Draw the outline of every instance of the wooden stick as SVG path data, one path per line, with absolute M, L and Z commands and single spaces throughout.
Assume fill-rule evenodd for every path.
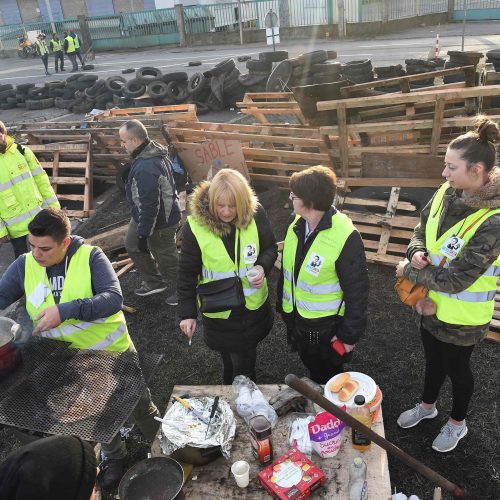
M 119 278 L 129 271 L 131 270 L 134 265 L 133 261 L 120 269 L 116 274 L 118 278 Z
M 124 304 L 123 303 L 122 310 L 124 311 L 133 314 L 137 312 L 137 308 L 128 306 Z

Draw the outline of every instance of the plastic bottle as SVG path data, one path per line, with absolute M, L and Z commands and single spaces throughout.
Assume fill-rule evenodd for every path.
M 355 404 L 351 411 L 351 416 L 366 426 L 370 428 L 372 423 L 369 407 L 366 403 L 363 395 L 356 395 L 354 401 Z M 372 441 L 360 432 L 352 428 L 352 447 L 363 452 L 369 449 Z
M 349 500 L 366 500 L 368 496 L 367 489 L 367 483 L 366 479 L 367 465 L 360 457 L 356 457 L 351 464 L 349 470 Z

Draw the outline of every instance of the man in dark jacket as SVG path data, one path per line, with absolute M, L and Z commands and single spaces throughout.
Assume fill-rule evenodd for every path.
M 171 163 L 168 157 L 166 148 L 150 140 L 146 128 L 139 120 L 129 120 L 119 130 L 122 147 L 131 155 L 132 163 L 126 186 L 126 196 L 131 209 L 131 218 L 125 242 L 127 251 L 142 276 L 142 285 L 134 292 L 141 297 L 162 292 L 168 288 L 173 294 L 166 299 L 168 305 L 177 305 L 177 298 L 175 294 L 177 278 L 177 264 L 178 256 L 175 241 L 176 229 L 181 217 Z

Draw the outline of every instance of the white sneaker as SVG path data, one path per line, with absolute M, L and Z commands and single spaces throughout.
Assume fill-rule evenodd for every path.
M 449 421 L 442 427 L 442 428 L 439 434 L 433 442 L 432 447 L 435 451 L 442 452 L 447 452 L 451 451 L 456 448 L 457 445 L 460 440 L 468 434 L 468 429 L 464 421 L 463 426 L 458 426 Z

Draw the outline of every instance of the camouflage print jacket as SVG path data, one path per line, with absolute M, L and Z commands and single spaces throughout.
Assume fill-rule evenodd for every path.
M 457 293 L 466 289 L 484 273 L 500 254 L 500 214 L 495 214 L 483 222 L 469 242 L 464 248 L 459 257 L 452 261 L 447 269 L 429 265 L 422 270 L 415 269 L 408 263 L 404 269 L 404 275 L 414 283 L 421 284 L 431 290 L 448 293 Z M 438 230 L 438 238 L 459 221 L 481 208 L 500 208 L 500 168 L 496 167 L 490 172 L 490 181 L 472 196 L 467 198 L 453 188 L 449 188 L 445 194 Z M 486 335 L 489 325 L 475 326 L 455 325 L 442 322 L 434 316 L 423 316 L 421 325 L 441 341 L 458 345 L 472 345 L 480 341 Z M 416 251 L 425 251 L 425 230 L 432 203 L 432 199 L 421 212 L 420 223 L 416 226 L 407 251 L 407 257 L 410 261 Z

